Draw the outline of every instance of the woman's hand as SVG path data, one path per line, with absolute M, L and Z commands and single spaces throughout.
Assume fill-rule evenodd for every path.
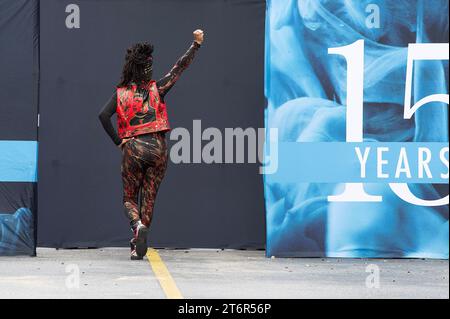
M 198 43 L 200 46 L 203 43 L 204 39 L 204 32 L 200 29 L 198 29 L 193 32 L 194 37 L 194 41 Z
M 128 141 L 132 139 L 130 138 L 124 138 L 126 139 L 122 139 L 121 145 L 120 143 L 118 146 L 122 151 L 123 149 L 123 148 Z

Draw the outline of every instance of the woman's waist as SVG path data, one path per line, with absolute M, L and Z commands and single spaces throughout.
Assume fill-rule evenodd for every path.
M 140 134 L 139 134 L 133 137 L 136 139 L 137 139 L 148 142 L 156 139 L 165 139 L 165 136 L 167 131 L 155 131 L 157 132 L 152 132 Z

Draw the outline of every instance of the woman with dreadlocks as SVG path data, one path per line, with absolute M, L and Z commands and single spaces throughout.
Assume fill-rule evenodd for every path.
M 147 234 L 152 219 L 155 200 L 160 184 L 164 176 L 167 164 L 167 149 L 165 137 L 165 133 L 170 129 L 166 109 L 165 96 L 179 78 L 181 74 L 190 64 L 203 41 L 203 30 L 195 30 L 194 35 L 194 40 L 187 52 L 181 57 L 170 71 L 158 81 L 152 80 L 153 60 L 152 56 L 153 46 L 147 43 L 138 43 L 127 50 L 121 81 L 118 85 L 116 91 L 100 113 L 99 118 L 105 130 L 112 140 L 122 151 L 123 155 L 121 168 L 123 185 L 123 203 L 126 214 L 130 221 L 133 233 L 133 237 L 130 242 L 132 260 L 143 259 L 147 252 Z M 118 132 L 116 132 L 111 122 L 111 117 L 117 112 L 117 122 Z M 141 206 L 137 201 L 141 193 Z

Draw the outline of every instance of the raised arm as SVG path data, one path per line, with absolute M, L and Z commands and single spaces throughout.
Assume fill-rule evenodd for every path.
M 203 30 L 197 30 L 193 32 L 194 36 L 194 41 L 186 52 L 176 63 L 172 68 L 164 77 L 157 81 L 157 85 L 159 94 L 162 99 L 173 86 L 179 78 L 184 70 L 191 64 L 194 58 L 196 52 L 200 47 L 203 42 Z

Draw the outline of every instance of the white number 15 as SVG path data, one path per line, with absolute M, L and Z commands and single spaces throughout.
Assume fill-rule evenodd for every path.
M 346 142 L 363 142 L 363 114 L 364 52 L 365 40 L 359 40 L 351 44 L 346 46 L 334 48 L 329 48 L 328 53 L 342 56 L 346 59 L 347 65 L 347 81 Z M 404 119 L 410 119 L 419 108 L 431 102 L 440 102 L 449 104 L 449 94 L 434 94 L 425 97 L 411 106 L 412 93 L 414 61 L 425 60 L 449 60 L 449 43 L 424 43 L 422 44 L 410 44 L 408 48 L 407 67 L 404 107 Z M 330 202 L 381 202 L 383 197 L 366 194 L 362 183 L 346 183 L 344 191 L 338 195 L 327 197 Z M 389 185 L 393 192 L 402 199 L 411 204 L 423 206 L 439 206 L 449 204 L 449 196 L 435 200 L 424 200 L 417 197 L 411 192 L 407 184 L 403 183 L 390 183 Z

